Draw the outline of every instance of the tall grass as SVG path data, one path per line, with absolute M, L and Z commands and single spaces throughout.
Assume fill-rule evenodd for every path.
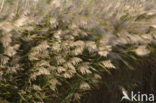
M 109 82 L 114 82 L 118 80 L 107 81 L 109 80 L 102 81 L 103 74 L 107 73 L 112 79 L 113 71 L 119 71 L 124 67 L 131 71 L 136 71 L 137 67 L 136 67 L 130 63 L 140 60 L 140 58 L 147 58 L 151 53 L 155 54 L 156 30 L 156 22 L 155 14 L 156 16 L 155 0 L 148 1 L 144 0 L 93 0 L 95 1 L 87 0 L 13 0 L 15 1 L 7 0 L 0 0 L 0 30 L 1 28 L 0 37 L 0 97 L 11 103 L 80 103 L 81 96 L 83 96 L 92 90 L 99 87 L 100 82 L 104 83 L 109 86 Z M 115 86 L 124 86 L 126 85 L 115 83 Z

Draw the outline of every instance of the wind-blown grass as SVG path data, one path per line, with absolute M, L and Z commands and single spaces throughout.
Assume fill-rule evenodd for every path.
M 101 80 L 103 73 L 107 73 L 111 76 L 113 71 L 121 70 L 123 64 L 130 70 L 138 69 L 131 64 L 131 60 L 136 61 L 141 57 L 148 57 L 152 51 L 152 54 L 155 50 L 156 34 L 156 27 L 155 21 L 156 9 L 154 6 L 155 0 L 148 1 L 138 0 L 97 0 L 93 1 L 89 0 L 67 0 L 63 1 L 59 0 L 16 0 L 12 1 L 8 0 L 1 0 L 0 19 L 0 30 L 1 28 L 0 37 L 0 97 L 1 97 L 11 103 L 80 103 L 80 100 L 83 95 L 93 89 L 98 87 L 98 84 Z

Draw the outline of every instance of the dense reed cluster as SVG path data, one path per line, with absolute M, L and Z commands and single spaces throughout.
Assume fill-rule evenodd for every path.
M 151 52 L 155 52 L 156 36 L 156 7 L 154 7 L 155 0 L 148 1 L 144 0 L 69 0 L 13 0 L 15 1 L 7 0 L 1 0 L 0 17 L 0 97 L 1 97 L 11 103 L 79 103 L 80 97 L 93 88 L 96 88 L 101 80 L 101 75 L 105 72 L 111 75 L 111 71 L 116 69 L 121 65 L 116 61 L 121 61 L 126 64 L 129 69 L 135 69 L 128 65 L 127 61 L 122 58 L 121 54 L 127 56 L 135 55 L 136 56 L 148 56 Z

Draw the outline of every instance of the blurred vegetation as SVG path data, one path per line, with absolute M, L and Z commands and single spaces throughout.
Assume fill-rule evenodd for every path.
M 0 0 L 0 102 L 5 103 L 5 102 L 12 103 L 98 103 L 116 103 L 120 102 L 121 94 L 120 86 L 124 88 L 128 91 L 134 90 L 138 91 L 155 93 L 156 81 L 155 77 L 156 73 L 155 67 L 156 59 L 156 13 L 155 0 L 77 0 Z

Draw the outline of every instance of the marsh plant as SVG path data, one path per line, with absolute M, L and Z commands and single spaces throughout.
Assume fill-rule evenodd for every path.
M 137 57 L 146 57 L 155 52 L 156 36 L 156 13 L 155 0 L 145 1 L 147 0 L 0 0 L 0 97 L 4 100 L 11 103 L 80 103 L 81 97 L 93 89 L 98 87 L 99 82 L 103 82 L 101 78 L 103 73 L 107 73 L 111 76 L 111 72 L 120 69 L 121 65 L 118 61 L 120 61 L 127 66 L 128 69 L 133 70 L 137 69 L 130 65 L 128 61 L 123 57 L 133 57 L 130 59 L 137 59 Z

